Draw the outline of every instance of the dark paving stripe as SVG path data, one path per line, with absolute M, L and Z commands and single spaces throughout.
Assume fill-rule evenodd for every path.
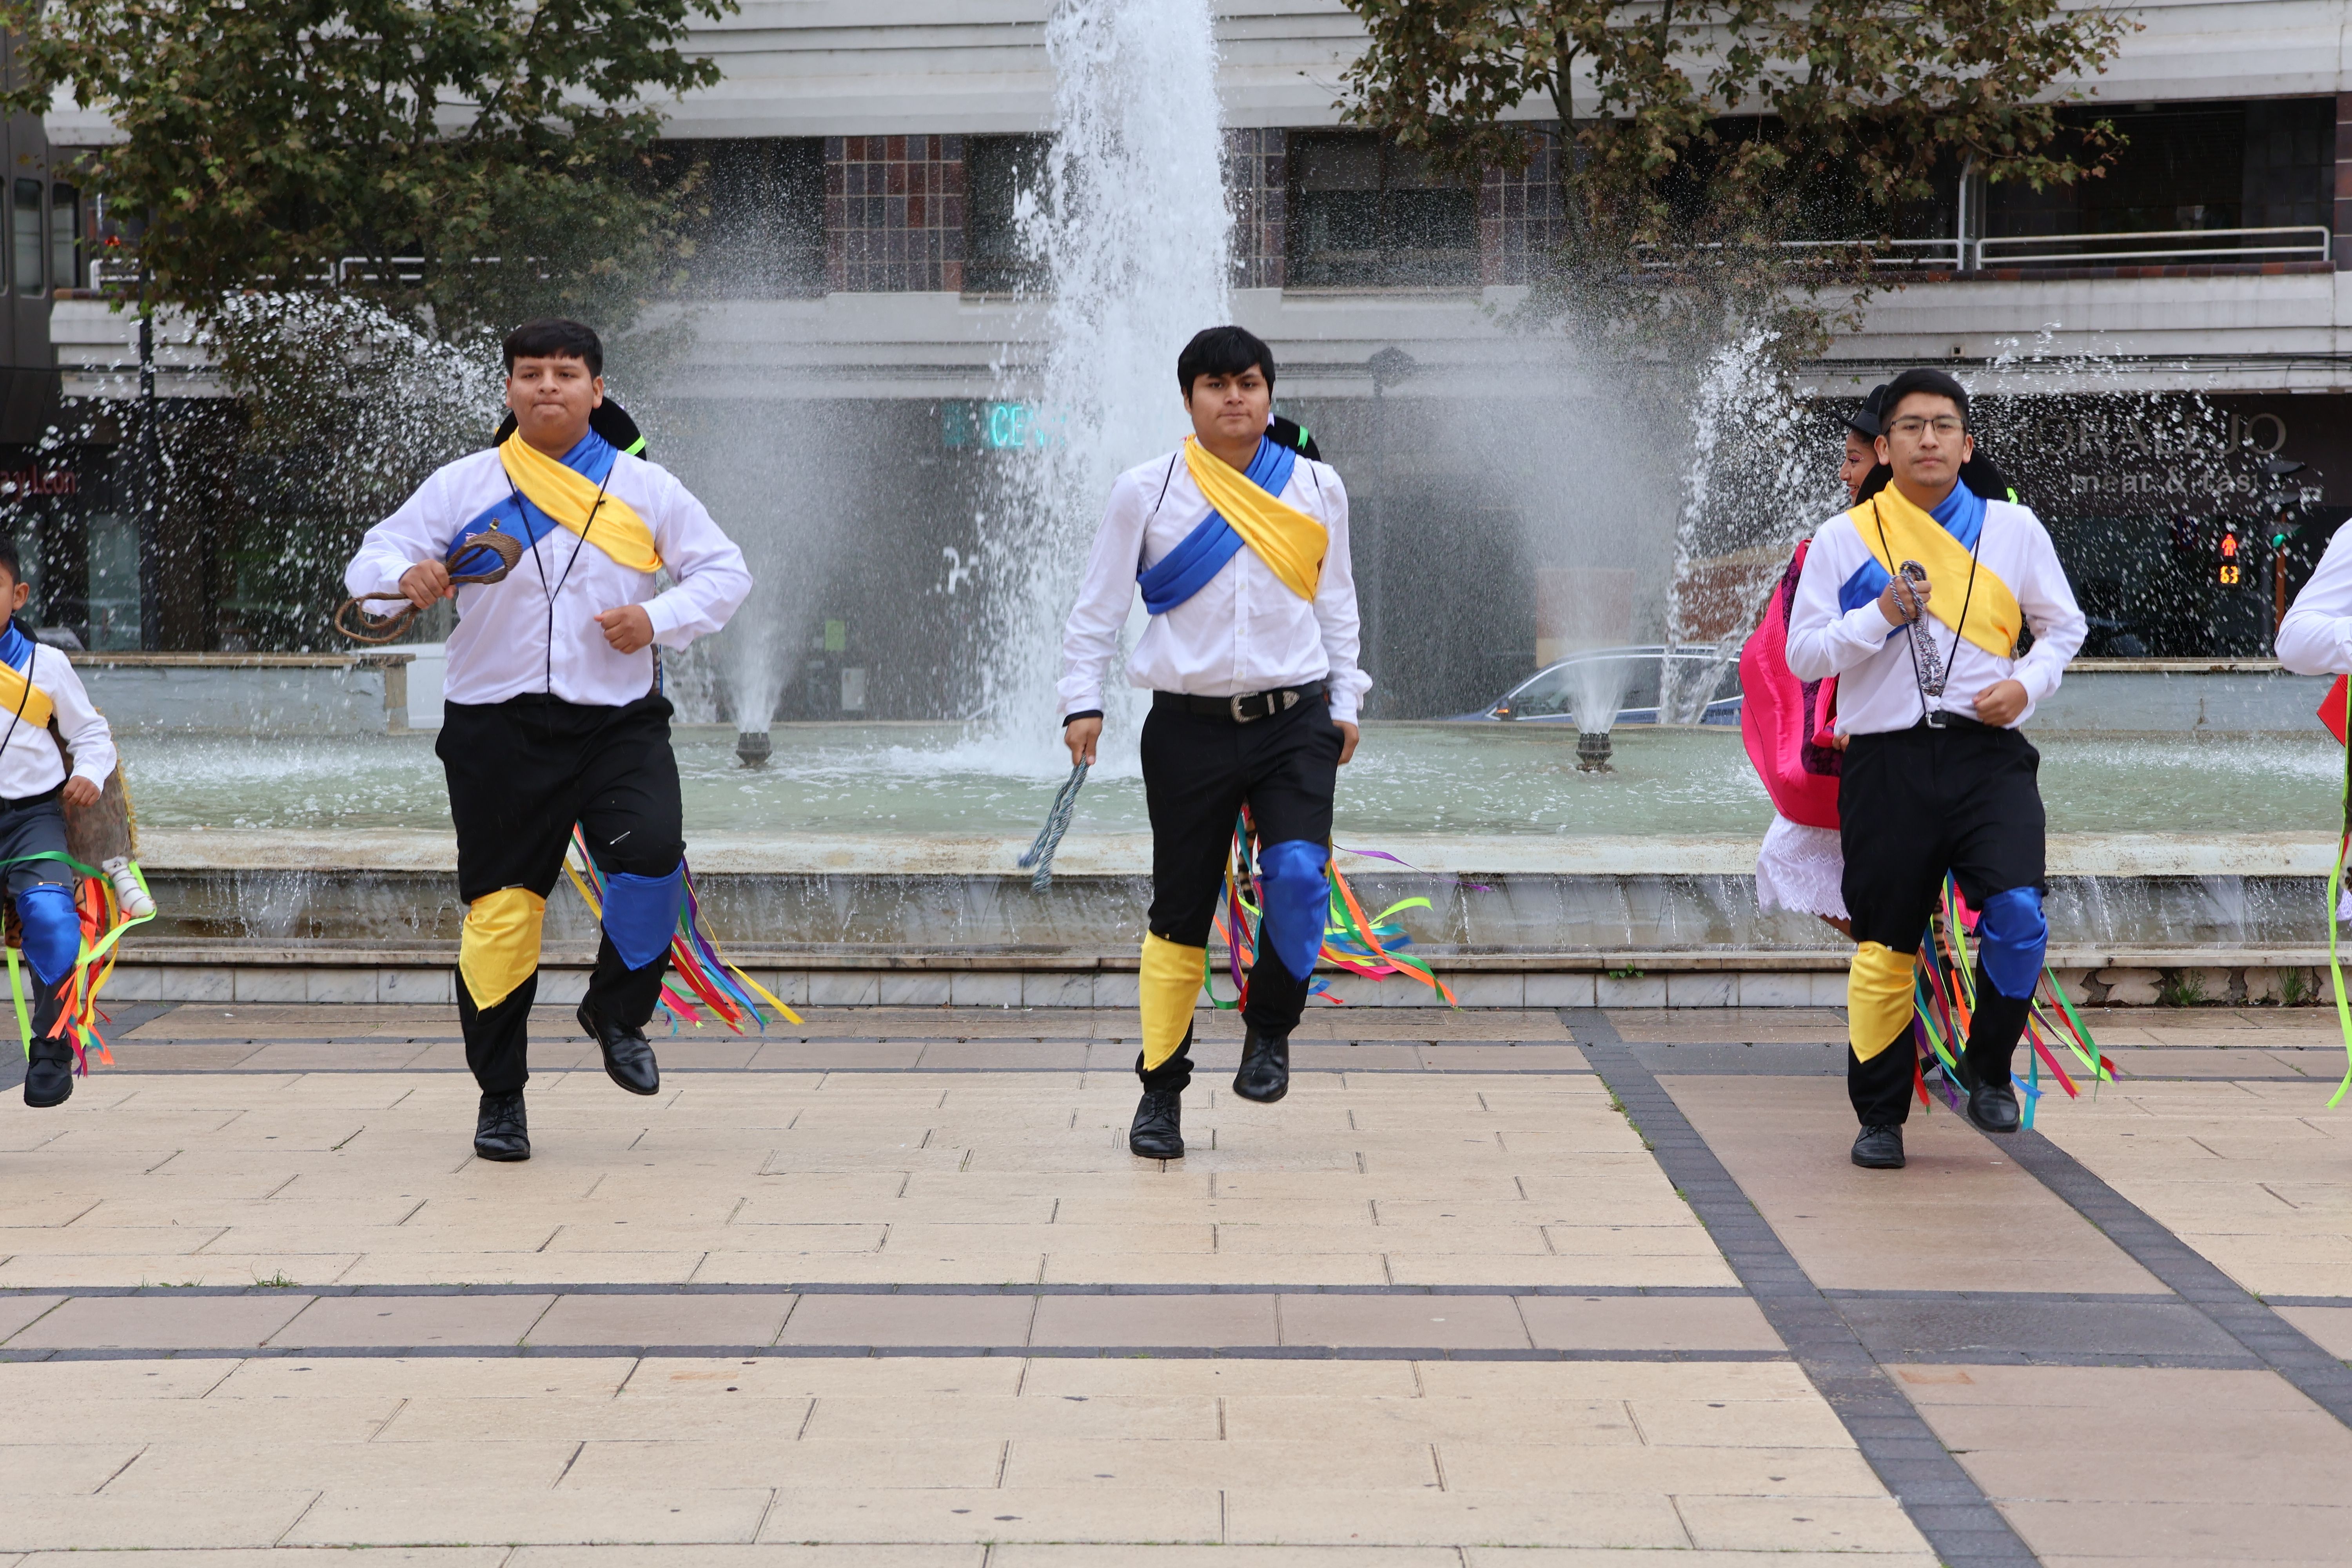
M 774 1076 L 840 1074 L 865 1076 L 910 1075 L 920 1076 L 1076 1076 L 1091 1071 L 1131 1075 L 1131 1067 L 1002 1067 L 846 1066 L 830 1063 L 820 1066 L 709 1067 L 661 1065 L 664 1078 L 710 1074 Z M 249 1076 L 263 1077 L 425 1075 L 463 1076 L 470 1070 L 463 1067 L 289 1068 L 250 1067 L 158 1068 L 152 1067 L 100 1068 L 100 1076 L 173 1077 L 183 1076 Z M 1309 1067 L 1293 1064 L 1291 1076 L 1418 1075 L 1465 1078 L 1475 1076 L 1591 1076 L 1590 1068 L 1559 1067 L 1514 1068 L 1482 1065 L 1473 1068 L 1403 1067 Z M 534 1076 L 558 1076 L 566 1070 L 600 1070 L 533 1068 Z M 0 1079 L 0 1089 L 22 1080 L 23 1068 L 18 1062 L 16 1079 Z
M 1738 1287 L 1455 1285 L 1045 1284 L 819 1283 L 562 1283 L 424 1284 L 71 1287 L 12 1286 L 0 1290 L 0 1299 L 54 1296 L 78 1299 L 226 1297 L 382 1298 L 582 1295 L 635 1297 L 777 1295 L 973 1297 L 1356 1296 L 1383 1298 L 1517 1297 L 1601 1298 L 1742 1298 L 1748 1292 Z
M 0 1364 L 54 1361 L 289 1360 L 474 1358 L 681 1358 L 693 1359 L 968 1357 L 1087 1359 L 1148 1357 L 1158 1359 L 1394 1361 L 1421 1362 L 1760 1363 L 1790 1361 L 1787 1352 L 1767 1351 L 1477 1349 L 1399 1346 L 1139 1347 L 1052 1346 L 682 1345 L 541 1346 L 507 1343 L 467 1346 L 282 1348 L 251 1346 L 203 1349 L 110 1348 L 0 1351 Z
M 2049 1302 L 1855 1300 L 1839 1299 L 1836 1310 L 1881 1363 L 1969 1353 L 1997 1361 L 2009 1352 L 2031 1360 L 2048 1354 L 2245 1360 L 2245 1350 L 2189 1303 Z
M 1692 1205 L 1734 1270 L 1808 1376 L 1846 1427 L 1863 1455 L 1946 1564 L 1956 1565 L 2033 1563 L 2035 1558 L 2002 1515 L 1921 1418 L 1832 1302 L 1818 1289 L 1635 1052 L 1622 1042 L 1604 1011 L 1562 1008 L 1561 1016 L 1650 1146 L 1662 1168 Z
M 2326 1352 L 2280 1315 L 2040 1132 L 2025 1131 L 2000 1141 L 2002 1149 L 2213 1325 L 2214 1329 L 2274 1371 L 2346 1425 L 2352 1426 L 2352 1368 Z

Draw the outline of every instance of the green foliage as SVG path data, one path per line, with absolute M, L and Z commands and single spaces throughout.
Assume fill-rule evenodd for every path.
M 715 18 L 734 9 L 733 0 L 0 0 L 0 23 L 20 36 L 21 84 L 4 98 L 10 112 L 38 112 L 59 90 L 111 118 L 124 140 L 91 154 L 80 176 L 120 213 L 148 215 L 135 254 L 151 277 L 149 302 L 205 314 L 241 289 L 340 287 L 400 308 L 426 306 L 445 331 L 560 310 L 607 321 L 642 288 L 666 246 L 665 205 L 643 177 L 662 116 L 651 100 L 714 83 L 717 66 L 685 51 L 690 14 Z
M 2099 72 L 2129 24 L 2102 8 L 2068 9 L 2058 0 L 1955 0 L 1932 7 L 1888 0 L 1346 0 L 1368 30 L 1370 45 L 1346 75 L 1345 112 L 1466 177 L 1486 167 L 1523 168 L 1534 149 L 1524 110 L 1548 104 L 1567 142 L 1557 160 L 1565 233 L 1559 262 L 1535 303 L 1538 315 L 1621 328 L 1649 347 L 1715 346 L 1738 323 L 1773 328 L 1790 354 L 1815 350 L 1841 308 L 1849 320 L 1874 286 L 1870 248 L 1793 255 L 1779 242 L 1799 238 L 1891 237 L 1904 206 L 1933 196 L 1938 175 L 1969 165 L 1988 179 L 2061 185 L 2097 174 L 2114 139 L 2104 122 L 2069 132 L 2059 118 L 2074 83 Z

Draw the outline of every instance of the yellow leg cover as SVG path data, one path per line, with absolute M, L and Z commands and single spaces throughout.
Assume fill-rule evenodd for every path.
M 1867 942 L 1859 944 L 1851 962 L 1848 990 L 1849 1039 L 1856 1059 L 1866 1062 L 1887 1048 L 1914 1016 L 1915 957 L 1909 953 L 1898 953 L 1880 942 Z
M 1149 933 L 1141 943 L 1139 991 L 1144 1066 L 1147 1070 L 1160 1067 L 1176 1053 L 1190 1028 L 1196 1000 L 1205 978 L 1206 948 L 1181 945 Z
M 492 1008 L 512 993 L 539 965 L 546 900 L 524 888 L 508 888 L 488 894 L 471 903 L 461 930 L 459 971 L 472 999 L 478 1009 Z

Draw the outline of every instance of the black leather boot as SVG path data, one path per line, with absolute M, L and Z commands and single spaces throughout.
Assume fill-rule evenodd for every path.
M 71 1041 L 49 1036 L 62 1011 L 62 1004 L 54 988 L 42 985 L 28 971 L 25 981 L 35 992 L 31 1016 L 32 1037 L 24 1086 L 24 1100 L 28 1108 L 49 1108 L 65 1102 L 73 1093 L 75 1057 Z
M 1856 1166 L 1873 1169 L 1900 1169 L 1906 1165 L 1902 1127 L 1896 1124 L 1862 1126 L 1853 1147 L 1851 1159 Z
M 1289 1072 L 1287 1035 L 1261 1034 L 1255 1026 L 1246 1028 L 1243 1056 L 1232 1086 L 1234 1094 L 1253 1101 L 1270 1104 L 1282 1100 L 1287 1092 Z
M 486 1092 L 481 1096 L 474 1147 L 478 1157 L 497 1162 L 521 1162 L 531 1158 L 522 1090 L 499 1093 Z
M 1181 1129 L 1181 1089 L 1146 1087 L 1130 1128 L 1129 1145 L 1132 1155 L 1154 1159 L 1180 1159 L 1185 1152 Z
M 599 1043 L 607 1076 L 625 1090 L 647 1097 L 657 1093 L 661 1083 L 654 1052 L 641 1027 L 629 1026 L 615 1020 L 593 994 L 580 1005 L 576 1017 L 585 1032 Z

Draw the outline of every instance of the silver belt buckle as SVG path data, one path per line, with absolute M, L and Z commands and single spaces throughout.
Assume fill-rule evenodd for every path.
M 1945 711 L 1939 709 L 1929 709 L 1925 717 L 1926 725 L 1931 729 L 1941 730 L 1947 727 Z
M 1257 715 L 1245 715 L 1242 710 L 1242 704 L 1250 698 L 1259 694 L 1239 694 L 1229 699 L 1229 710 L 1233 720 L 1237 725 L 1254 721 Z

